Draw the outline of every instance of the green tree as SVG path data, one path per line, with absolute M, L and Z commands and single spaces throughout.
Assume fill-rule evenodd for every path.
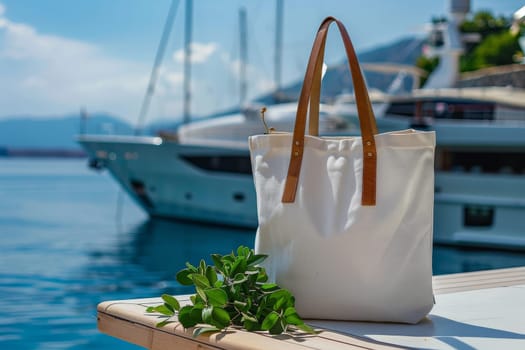
M 488 35 L 505 31 L 509 28 L 511 23 L 510 20 L 502 16 L 497 18 L 488 11 L 478 11 L 469 21 L 468 19 L 463 22 L 460 28 L 461 32 L 468 33 L 480 33 L 483 41 Z
M 466 49 L 466 53 L 461 57 L 460 68 L 461 72 L 476 70 L 493 66 L 505 65 L 514 63 L 515 58 L 524 56 L 520 49 L 519 42 L 519 35 L 515 35 L 510 32 L 511 19 L 503 16 L 496 17 L 488 11 L 479 11 L 461 24 L 460 31 L 464 33 L 479 33 L 481 42 L 468 45 Z M 431 59 L 420 56 L 415 65 L 430 73 L 434 70 L 438 63 L 438 59 Z M 439 22 L 436 18 L 434 22 Z
M 514 63 L 514 56 L 520 52 L 520 49 L 517 35 L 513 35 L 510 31 L 505 31 L 500 33 L 488 35 L 481 43 L 474 48 L 472 52 L 466 54 L 461 61 L 461 71 L 470 71 L 493 66 L 505 65 Z
M 418 86 L 423 86 L 431 72 L 436 68 L 439 62 L 439 58 L 437 57 L 431 57 L 431 58 L 424 56 L 419 56 L 416 61 L 416 65 L 417 67 L 422 69 L 427 72 L 427 75 L 425 76 L 420 77 L 420 85 Z

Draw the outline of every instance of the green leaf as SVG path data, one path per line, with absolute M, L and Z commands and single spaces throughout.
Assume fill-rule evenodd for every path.
M 284 314 L 284 318 L 288 324 L 299 326 L 298 325 L 304 324 L 304 322 L 299 316 L 296 311 L 297 310 L 293 307 L 289 307 L 285 310 Z
M 265 316 L 266 316 L 267 312 L 266 310 L 267 308 L 267 298 L 262 298 L 259 303 L 258 308 L 257 306 L 256 316 L 259 320 L 260 319 Z
M 284 289 L 280 289 L 276 290 L 272 293 L 269 295 L 269 299 L 272 300 L 276 301 L 284 297 L 284 298 L 288 298 L 292 295 L 291 294 L 288 290 Z
M 240 297 L 240 285 L 231 284 L 226 290 L 229 296 L 229 299 L 234 300 L 239 299 Z
M 237 250 L 237 255 L 239 256 L 248 257 L 251 251 L 248 247 L 243 246 L 239 246 Z
M 193 311 L 193 307 L 189 305 L 182 307 L 179 312 L 178 317 L 179 322 L 183 325 L 184 328 L 189 328 L 194 326 L 199 323 L 197 319 L 192 315 Z
M 273 335 L 277 335 L 283 333 L 285 327 L 280 319 L 274 325 L 274 326 L 269 329 L 269 333 Z
M 202 259 L 201 258 L 199 265 L 199 273 L 201 274 L 205 274 L 206 269 L 207 265 L 205 261 Z
M 202 319 L 202 311 L 204 307 L 203 305 L 196 305 L 192 308 L 191 313 L 191 318 L 198 323 L 202 323 L 204 322 Z
M 236 261 L 234 263 L 232 267 L 230 275 L 236 276 L 235 275 L 238 273 L 243 273 L 246 271 L 247 265 L 246 258 L 244 257 L 238 257 Z
M 156 311 L 154 306 L 149 306 L 151 307 L 147 307 L 146 310 L 147 313 L 155 313 Z
M 208 289 L 204 290 L 205 295 L 206 294 L 209 305 L 221 307 L 225 305 L 228 301 L 228 297 L 227 293 L 223 290 L 219 288 L 211 288 L 213 289 Z
M 257 265 L 261 263 L 266 259 L 267 259 L 268 255 L 260 254 L 255 254 L 249 258 L 247 262 L 249 266 L 252 266 Z
M 296 307 L 288 307 L 284 312 L 284 316 L 286 317 L 290 315 L 297 314 L 297 312 L 295 308 Z
M 265 269 L 261 267 L 259 267 L 260 271 L 258 276 L 257 278 L 257 282 L 262 283 L 266 283 L 268 280 L 268 276 Z
M 175 309 L 169 304 L 168 303 L 164 303 L 163 305 L 172 312 L 175 313 Z
M 206 269 L 206 274 L 205 274 L 211 286 L 215 285 L 218 279 L 217 274 L 212 266 L 208 266 Z
M 228 255 L 226 255 L 221 258 L 221 260 L 224 262 L 222 263 L 230 262 L 228 263 L 233 263 L 235 260 L 236 259 L 234 255 L 230 254 Z
M 214 307 L 213 306 L 209 306 L 202 309 L 202 319 L 205 323 L 210 324 L 214 323 L 213 322 L 213 311 Z
M 223 265 L 222 256 L 223 255 L 218 254 L 212 254 L 211 257 L 215 266 L 216 266 L 220 271 Z
M 231 263 L 227 262 L 225 262 L 224 266 L 223 264 L 223 269 L 222 273 L 223 272 L 225 277 L 230 277 L 231 267 Z
M 187 268 L 191 273 L 195 273 L 198 272 L 198 269 L 194 266 L 188 262 L 185 263 L 187 264 L 185 264 Z
M 207 302 L 207 297 L 204 289 L 200 287 L 196 286 L 195 288 L 198 296 L 199 297 L 203 300 L 201 301 Z
M 277 310 L 275 311 L 282 309 L 286 304 L 288 299 L 284 296 L 277 300 L 277 301 L 274 306 L 274 310 Z
M 197 274 L 192 274 L 191 277 L 196 287 L 199 287 L 204 289 L 210 287 L 210 283 L 207 278 L 203 275 Z
M 171 310 L 163 304 L 153 307 L 149 307 L 145 310 L 148 312 L 153 312 L 162 314 L 168 316 L 173 316 L 174 314 L 173 310 Z
M 263 330 L 270 330 L 279 320 L 279 315 L 277 312 L 273 311 L 266 316 L 262 323 L 261 328 Z
M 180 305 L 177 299 L 172 296 L 167 294 L 164 294 L 160 296 L 165 302 L 166 303 L 171 306 L 174 310 L 179 311 L 180 309 Z
M 193 305 L 198 305 L 200 304 L 201 306 L 205 304 L 206 302 L 199 294 L 195 294 L 193 299 L 192 297 L 189 298 L 193 300 L 192 301 Z M 197 293 L 199 293 L 199 291 L 195 287 Z M 201 291 L 202 293 L 203 291 L 203 290 L 199 288 Z
M 317 334 L 317 333 L 314 328 L 304 323 L 296 325 L 295 325 L 297 328 L 307 333 L 313 334 Z
M 193 333 L 193 337 L 196 338 L 201 335 L 207 333 L 216 332 L 220 331 L 220 329 L 216 327 L 197 327 L 194 331 Z
M 218 288 L 222 287 L 224 284 L 225 283 L 221 280 L 217 280 L 213 285 L 213 287 Z
M 157 323 L 156 326 L 158 328 L 164 327 L 165 325 L 176 322 L 170 319 L 167 319 Z
M 260 325 L 257 321 L 255 322 L 254 322 L 250 320 L 244 320 L 243 322 L 243 326 L 246 330 L 251 331 L 257 331 L 261 330 L 261 326 Z
M 271 293 L 268 298 L 270 304 L 274 306 L 274 309 L 285 308 L 290 307 L 288 306 L 293 306 L 294 302 L 293 296 L 291 294 L 288 290 L 284 289 L 280 289 Z
M 214 307 L 212 311 L 212 315 L 214 323 L 212 323 L 222 329 L 228 327 L 230 324 L 230 316 L 228 312 L 222 308 L 218 307 Z
M 261 285 L 261 289 L 264 291 L 271 291 L 278 290 L 279 288 L 279 286 L 277 284 L 273 283 L 269 283 Z
M 188 286 L 189 285 L 193 285 L 193 281 L 191 278 L 191 274 L 194 272 L 192 272 L 188 269 L 183 269 L 176 274 L 176 280 L 182 285 Z

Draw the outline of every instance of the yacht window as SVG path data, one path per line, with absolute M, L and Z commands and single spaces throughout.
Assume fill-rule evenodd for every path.
M 415 112 L 415 103 L 413 102 L 395 102 L 390 105 L 387 110 L 386 114 L 391 114 L 395 115 L 411 117 L 414 116 Z
M 442 114 L 441 118 L 458 119 L 483 120 L 492 120 L 494 113 L 494 107 L 492 104 L 480 103 L 449 103 L 446 112 Z M 441 116 L 437 115 L 435 116 L 439 118 Z
M 252 174 L 251 166 L 251 162 L 249 156 L 181 156 L 181 158 L 187 161 L 193 165 L 199 168 L 210 171 L 223 172 L 242 174 Z
M 464 208 L 463 219 L 464 217 L 464 226 L 477 227 L 489 227 L 493 225 L 494 217 L 494 208 L 488 206 L 472 205 L 466 205 Z
M 420 101 L 420 108 L 421 116 L 426 117 L 431 117 L 437 119 L 451 119 L 490 120 L 494 119 L 494 105 L 489 103 L 483 103 L 461 100 L 461 101 L 443 98 L 438 100 Z M 392 114 L 402 116 L 413 117 L 416 113 L 417 102 L 413 101 L 399 101 L 391 104 L 387 110 L 386 114 Z
M 525 152 L 494 152 L 488 151 L 482 152 L 456 151 L 444 149 L 439 149 L 436 154 L 436 169 L 441 171 L 458 172 L 483 173 L 512 174 L 525 174 Z

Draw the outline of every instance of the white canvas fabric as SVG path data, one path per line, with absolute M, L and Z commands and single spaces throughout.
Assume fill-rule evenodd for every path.
M 349 36 L 341 22 L 329 16 L 321 25 L 313 47 L 299 100 L 294 133 L 273 133 L 249 137 L 249 144 L 256 192 L 259 226 L 256 237 L 255 248 L 257 252 L 270 255 L 265 264 L 271 279 L 294 294 L 299 315 L 306 318 L 417 323 L 430 311 L 433 305 L 432 272 L 434 165 L 435 133 L 410 130 L 378 134 L 366 87 Z M 318 111 L 321 65 L 328 27 L 335 21 L 342 35 L 353 79 L 362 137 L 321 137 L 305 135 L 306 117 L 309 101 L 311 118 L 309 133 L 315 136 L 318 132 L 315 123 Z
M 377 202 L 375 206 L 361 206 L 361 199 L 363 154 L 360 137 L 323 138 L 306 136 L 303 163 L 295 203 L 282 203 L 281 199 L 288 168 L 292 134 L 273 134 L 252 136 L 249 141 L 257 199 L 259 225 L 255 246 L 257 253 L 270 254 L 265 266 L 271 279 L 295 295 L 297 310 L 303 318 L 400 322 L 415 323 L 422 319 L 433 307 L 432 276 L 432 253 L 435 133 L 409 130 L 376 135 L 377 155 Z

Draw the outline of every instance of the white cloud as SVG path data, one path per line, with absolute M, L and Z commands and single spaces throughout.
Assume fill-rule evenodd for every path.
M 0 29 L 3 28 L 5 28 L 8 24 L 8 22 L 6 18 L 4 18 L 5 8 L 5 7 L 1 2 L 0 5 Z
M 61 115 L 78 112 L 81 107 L 86 107 L 88 112 L 105 111 L 135 123 L 148 82 L 151 64 L 112 57 L 92 43 L 40 32 L 26 23 L 14 23 L 5 14 L 5 7 L 0 3 L 0 102 L 0 117 L 22 115 L 40 116 Z M 237 105 L 238 101 L 239 62 L 221 49 L 217 43 L 192 43 L 192 63 L 199 64 L 199 69 L 192 69 L 191 95 L 192 99 L 192 113 L 204 115 Z M 176 118 L 182 114 L 183 88 L 182 60 L 183 50 L 177 50 L 172 56 L 174 60 L 166 60 L 159 72 L 159 77 L 148 118 L 148 122 L 158 118 Z M 270 90 L 273 85 L 265 73 L 248 64 L 248 99 Z
M 261 94 L 270 92 L 275 88 L 275 84 L 268 74 L 257 67 L 248 63 L 245 68 L 246 70 L 246 78 L 248 86 L 248 98 L 254 98 Z M 237 59 L 232 59 L 228 53 L 222 53 L 220 57 L 222 61 L 228 68 L 231 75 L 238 81 L 241 79 L 241 60 Z
M 197 64 L 204 63 L 218 50 L 219 46 L 215 43 L 211 42 L 212 43 L 201 43 L 195 42 L 190 44 L 190 57 L 191 63 Z M 181 63 L 184 61 L 184 49 L 178 49 L 173 55 L 174 62 Z
M 26 24 L 13 22 L 4 16 L 0 18 L 0 85 L 2 91 L 0 95 L 1 117 L 12 115 L 60 115 L 78 111 L 81 106 L 85 106 L 89 111 L 105 111 L 133 121 L 136 117 L 147 83 L 149 67 L 145 64 L 110 57 L 93 44 L 58 36 L 39 33 L 36 29 Z M 5 13 L 5 7 L 0 3 L 0 16 Z
M 175 87 L 179 87 L 182 85 L 183 79 L 184 78 L 182 73 L 178 72 L 170 72 L 165 74 L 164 78 L 171 86 Z

